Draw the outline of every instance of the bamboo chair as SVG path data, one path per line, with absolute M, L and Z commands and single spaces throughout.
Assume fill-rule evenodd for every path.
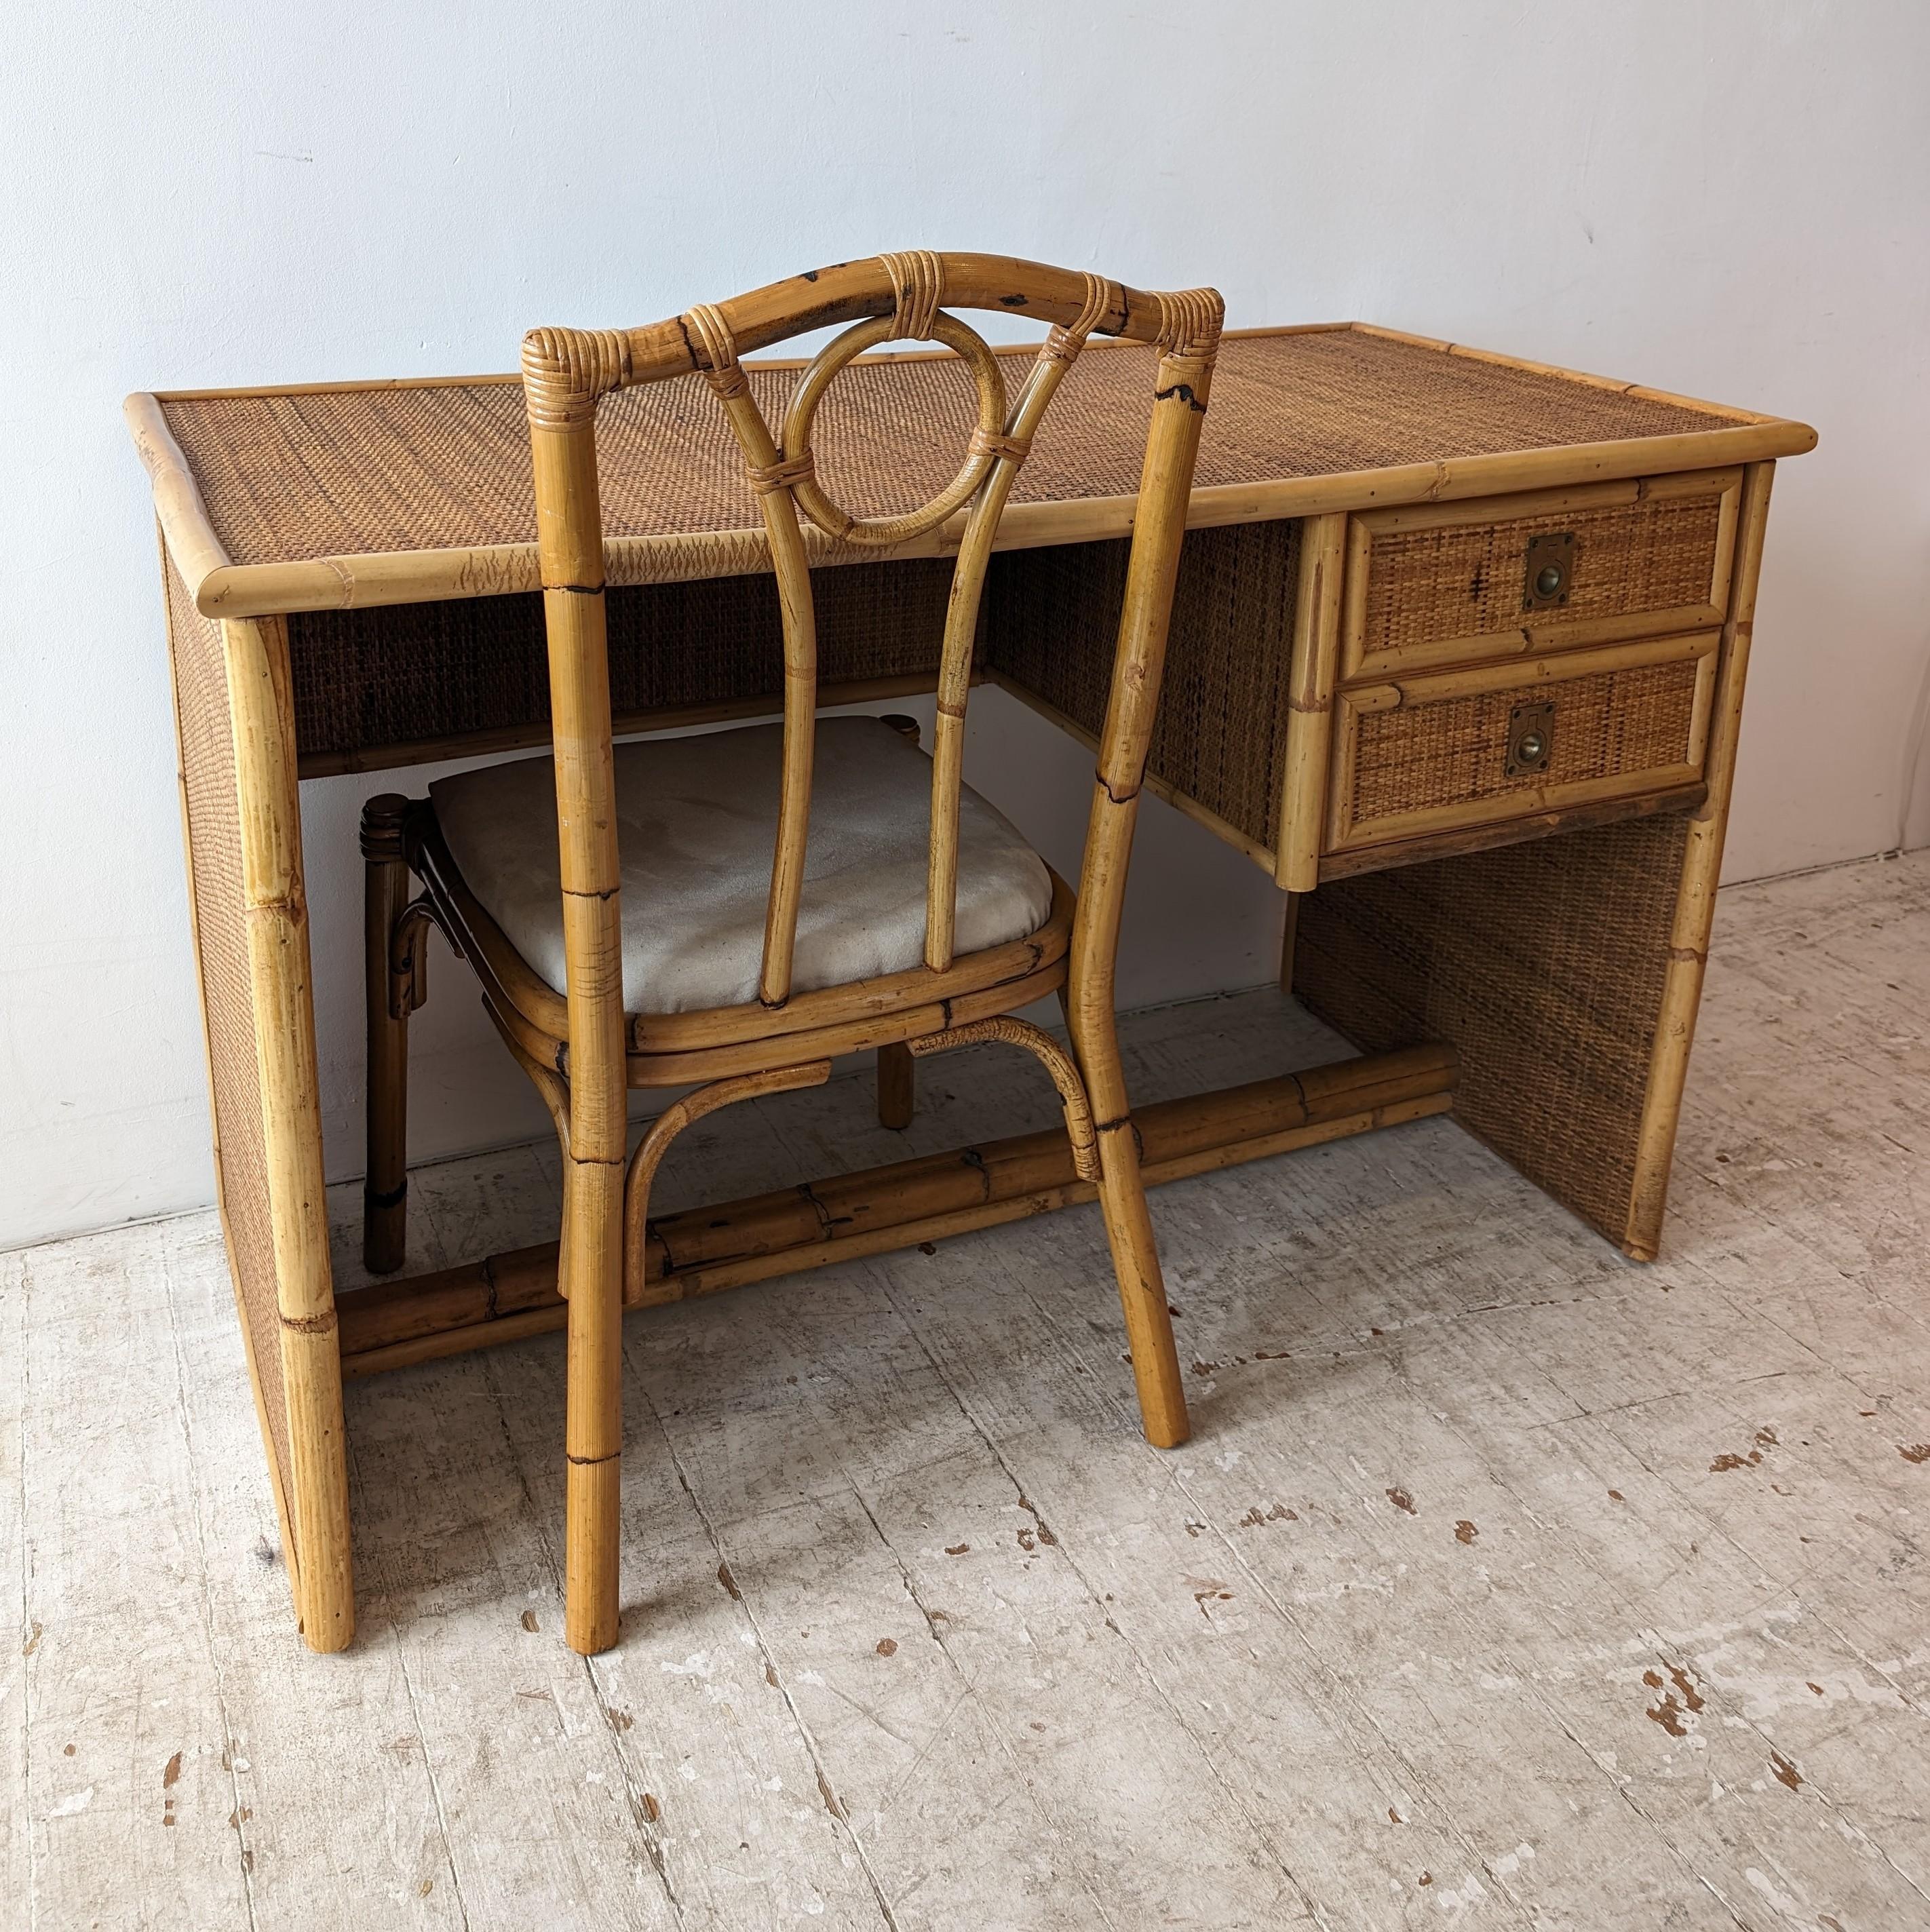
M 537 329 L 523 348 L 548 644 L 554 754 L 434 785 L 429 800 L 379 796 L 365 808 L 369 1069 L 366 1258 L 378 1273 L 400 1266 L 404 1239 L 407 1022 L 424 997 L 425 928 L 438 926 L 479 978 L 490 1016 L 551 1112 L 566 1156 L 559 1287 L 567 1298 L 566 1638 L 586 1654 L 611 1646 L 618 1633 L 620 1323 L 653 1276 L 648 1192 L 668 1144 L 690 1121 L 737 1100 L 823 1083 L 833 1054 L 878 1048 L 883 1116 L 909 1118 L 911 1058 L 987 1040 L 1030 1050 L 1058 1088 L 1079 1172 L 1098 1184 L 1148 1439 L 1163 1447 L 1185 1440 L 1188 1420 L 1114 1031 L 1114 965 L 1127 862 L 1160 685 L 1172 591 L 1223 308 L 1214 291 L 1146 294 L 1091 275 L 995 256 L 915 252 L 839 266 L 633 332 Z M 1153 344 L 1159 352 L 1119 639 L 1077 898 L 961 781 L 964 729 L 980 600 L 1000 518 L 1028 447 L 1061 382 L 1094 331 Z M 614 390 L 696 372 L 716 394 L 749 467 L 782 605 L 785 664 L 782 724 L 612 748 L 596 447 L 597 404 Z M 818 720 L 812 558 L 829 542 L 888 550 L 957 516 L 962 520 L 938 679 L 935 735 L 929 758 L 879 720 Z M 815 472 L 811 427 L 827 386 L 854 356 L 901 338 L 937 342 L 961 357 L 976 382 L 978 423 L 953 482 L 914 511 L 860 520 L 839 507 Z M 745 813 L 757 801 L 772 856 L 749 878 L 762 914 L 690 964 L 701 938 L 674 918 L 746 884 L 741 852 L 679 895 L 659 880 L 649 901 L 622 898 L 617 824 L 641 795 L 675 837 L 701 842 L 729 813 L 663 802 L 692 781 L 692 746 Z M 823 838 L 875 837 L 889 860 L 912 854 L 910 905 L 857 972 L 836 884 L 809 868 L 814 790 Z M 776 436 L 752 395 L 739 356 L 833 323 L 849 324 L 800 376 Z M 944 304 L 1040 317 L 1051 331 L 1009 404 L 1000 361 Z M 695 1084 L 655 1121 L 626 1159 L 626 1090 Z M 1072 1053 L 1015 1014 L 1055 992 L 1067 1012 Z M 866 799 L 887 823 L 853 825 Z

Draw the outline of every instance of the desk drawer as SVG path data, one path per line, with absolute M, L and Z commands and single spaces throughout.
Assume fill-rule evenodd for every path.
M 1741 472 L 1730 469 L 1452 504 L 1362 513 L 1350 519 L 1346 601 L 1342 622 L 1342 679 L 1389 675 L 1685 631 L 1721 622 L 1727 590 Z
M 1343 690 L 1337 704 L 1327 848 L 1335 854 L 1523 817 L 1674 790 L 1700 779 L 1718 633 L 1712 632 L 1480 670 L 1442 674 Z

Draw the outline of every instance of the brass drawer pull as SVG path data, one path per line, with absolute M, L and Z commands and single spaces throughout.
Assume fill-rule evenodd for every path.
M 1526 548 L 1523 610 L 1558 608 L 1568 602 L 1574 567 L 1575 537 L 1572 531 L 1538 533 L 1529 539 Z
M 1516 705 L 1511 712 L 1504 770 L 1505 776 L 1511 778 L 1539 773 L 1548 770 L 1553 752 L 1555 706 L 1553 703 L 1544 701 Z

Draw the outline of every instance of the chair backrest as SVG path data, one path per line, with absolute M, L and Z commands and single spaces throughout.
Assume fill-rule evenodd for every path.
M 1154 718 L 1180 543 L 1223 308 L 1215 291 L 1146 293 L 1089 274 L 993 256 L 915 251 L 839 264 L 634 331 L 537 328 L 524 338 L 523 355 L 548 628 L 569 975 L 573 1088 L 611 1050 L 621 1095 L 620 941 L 595 413 L 600 399 L 616 390 L 697 372 L 721 403 L 758 493 L 781 604 L 785 659 L 782 784 L 760 976 L 759 998 L 773 1007 L 787 1000 L 807 842 L 817 688 L 813 601 L 804 523 L 844 543 L 888 550 L 964 512 L 938 679 L 925 957 L 935 970 L 952 963 L 964 726 L 980 600 L 1001 517 L 1026 452 L 1061 379 L 1093 332 L 1150 344 L 1158 350 L 1122 620 L 1080 895 L 1087 952 L 1103 952 L 1106 998 L 1132 819 Z M 854 518 L 830 499 L 815 474 L 810 432 L 830 382 L 852 358 L 890 340 L 936 340 L 962 358 L 975 382 L 979 412 L 961 467 L 950 484 L 917 509 L 875 520 Z M 739 357 L 809 331 L 849 324 L 803 371 L 776 435 L 752 395 Z M 1022 314 L 1052 325 L 1016 396 L 1007 400 L 1001 361 L 948 307 Z

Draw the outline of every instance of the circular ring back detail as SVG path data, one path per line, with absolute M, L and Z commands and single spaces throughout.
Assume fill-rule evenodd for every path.
M 931 338 L 951 349 L 965 361 L 975 379 L 979 416 L 965 463 L 948 486 L 920 507 L 895 516 L 857 518 L 832 500 L 816 478 L 809 438 L 818 408 L 833 377 L 856 357 L 883 343 L 899 338 L 896 316 L 876 317 L 854 324 L 821 351 L 800 379 L 785 420 L 782 443 L 785 465 L 798 467 L 787 480 L 793 498 L 811 521 L 829 536 L 857 546 L 883 546 L 900 543 L 935 528 L 968 502 L 1005 449 L 1004 423 L 1007 405 L 1003 370 L 988 344 L 973 328 L 943 310 L 934 316 Z

